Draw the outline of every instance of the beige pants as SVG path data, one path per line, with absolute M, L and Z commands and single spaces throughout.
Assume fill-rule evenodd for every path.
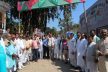
M 103 56 L 101 57 L 99 57 L 99 63 L 98 64 L 99 72 L 108 72 L 108 58 L 107 58 Z

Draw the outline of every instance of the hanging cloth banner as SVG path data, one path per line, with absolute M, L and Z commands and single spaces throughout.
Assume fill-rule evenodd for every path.
M 19 1 L 17 4 L 17 10 L 20 11 L 22 10 L 22 7 Z
M 82 3 L 86 1 L 84 0 L 30 0 L 28 1 L 22 1 L 17 3 L 17 9 L 18 11 L 22 11 L 34 9 L 39 8 L 44 8 L 56 6 L 69 4 L 72 3 Z
M 40 7 L 42 7 L 43 4 L 45 4 L 45 0 L 39 0 L 38 5 Z
M 50 2 L 56 5 L 58 5 L 58 0 L 49 0 Z
M 80 0 L 81 2 L 85 2 L 85 0 Z
M 68 3 L 72 3 L 74 1 L 72 0 L 64 0 L 68 2 Z
M 31 10 L 33 5 L 34 5 L 39 1 L 37 0 L 28 0 L 30 1 L 26 1 L 25 4 L 28 8 L 30 10 Z

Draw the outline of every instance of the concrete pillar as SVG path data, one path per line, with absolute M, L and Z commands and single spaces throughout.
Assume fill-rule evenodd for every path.
M 0 28 L 2 28 L 5 33 L 6 30 L 6 11 L 9 11 L 10 9 L 10 5 L 9 4 L 4 2 L 5 1 L 0 1 L 0 13 L 2 13 L 2 24 Z
M 4 23 L 3 27 L 4 33 L 6 30 L 6 11 L 4 14 L 3 21 L 3 25 Z

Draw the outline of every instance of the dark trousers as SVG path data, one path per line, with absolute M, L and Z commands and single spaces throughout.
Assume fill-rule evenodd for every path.
M 50 59 L 53 60 L 54 60 L 54 48 L 50 47 L 49 46 L 50 50 L 49 51 L 50 55 Z
M 43 57 L 45 58 L 49 58 L 49 48 L 48 47 L 43 45 Z
M 33 55 L 32 60 L 35 61 L 38 59 L 38 49 L 32 49 L 32 53 Z

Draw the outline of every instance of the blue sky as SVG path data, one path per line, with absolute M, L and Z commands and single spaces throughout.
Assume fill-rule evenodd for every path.
M 76 9 L 72 11 L 72 16 L 74 24 L 75 23 L 79 23 L 80 18 L 79 20 L 80 15 L 84 12 L 83 5 L 84 4 L 80 3 L 78 4 Z M 58 23 L 58 19 L 56 19 L 53 21 L 52 22 L 52 18 L 48 23 L 47 21 L 47 26 L 50 27 L 54 27 L 58 29 L 56 30 L 59 30 Z M 86 0 L 85 6 L 86 8 L 87 9 L 94 4 L 97 0 Z M 62 11 L 60 17 L 63 18 L 63 13 Z

